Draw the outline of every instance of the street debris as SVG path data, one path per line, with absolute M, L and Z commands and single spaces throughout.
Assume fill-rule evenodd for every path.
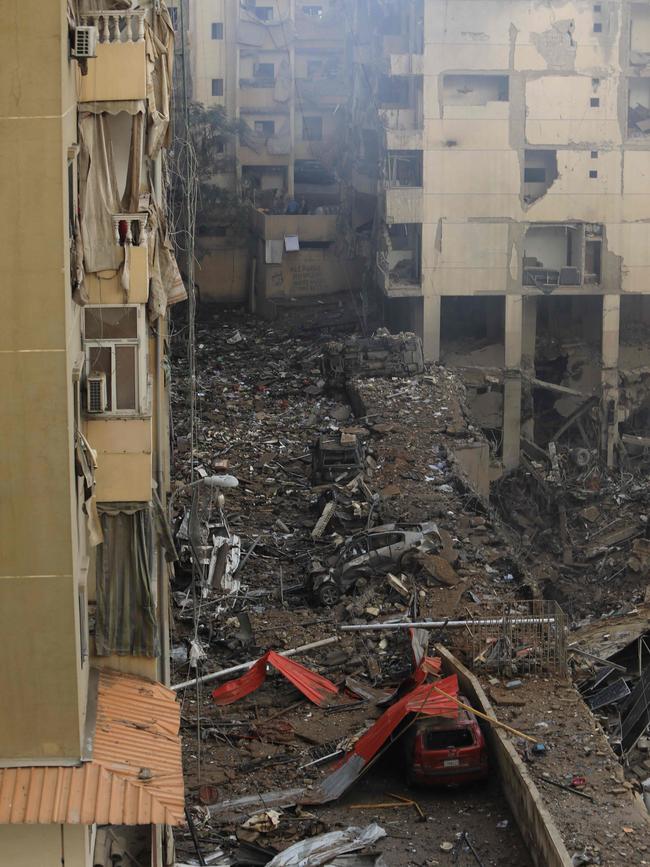
M 417 723 L 431 714 L 457 719 L 463 711 L 474 714 L 485 730 L 496 726 L 519 750 L 571 852 L 597 851 L 604 864 L 632 851 L 630 828 L 642 836 L 633 790 L 586 704 L 565 677 L 594 682 L 585 699 L 622 682 L 630 693 L 594 710 L 599 714 L 633 699 L 642 676 L 625 660 L 582 635 L 615 587 L 611 583 L 591 611 L 583 599 L 588 570 L 621 556 L 638 586 L 650 563 L 640 510 L 645 496 L 626 480 L 619 521 L 609 527 L 601 493 L 614 480 L 557 442 L 547 461 L 529 457 L 523 471 L 496 484 L 496 509 L 489 505 L 489 445 L 466 411 L 466 390 L 456 373 L 436 365 L 423 370 L 419 342 L 411 336 L 339 337 L 261 321 L 222 311 L 198 323 L 196 446 L 174 450 L 174 471 L 182 483 L 194 476 L 232 473 L 240 482 L 217 497 L 207 484 L 178 494 L 172 523 L 181 557 L 174 574 L 174 689 L 183 696 L 183 734 L 189 803 L 201 848 L 219 855 L 216 863 L 377 865 L 426 862 L 438 847 L 450 796 L 463 819 L 445 852 L 486 865 L 532 864 L 494 773 L 481 791 L 470 784 L 446 795 L 425 787 L 414 800 L 406 782 L 404 744 Z M 313 857 L 305 847 L 329 835 L 346 834 L 350 810 L 367 811 L 387 829 L 378 852 L 349 855 L 314 850 L 313 861 L 275 860 Z M 457 681 L 428 650 L 442 644 L 482 680 L 499 713 L 484 714 L 459 697 Z M 566 639 L 569 623 L 560 603 L 542 596 L 543 589 L 575 578 L 582 590 L 569 605 L 571 620 L 584 620 Z M 174 390 L 176 445 L 188 437 L 189 423 L 183 389 Z M 560 516 L 557 496 L 569 478 L 565 535 L 544 529 Z M 179 857 L 193 858 L 193 843 L 178 837 Z M 643 756 L 644 732 L 634 728 L 635 754 Z M 645 711 L 639 703 L 634 725 L 642 726 Z
M 304 666 L 269 649 L 266 654 L 257 661 L 244 675 L 217 688 L 212 693 L 212 699 L 219 705 L 228 705 L 243 698 L 260 687 L 265 681 L 267 674 L 267 667 L 272 667 L 289 680 L 301 693 L 318 706 L 327 706 L 338 693 L 338 688 L 324 677 L 311 671 Z
M 373 844 L 386 835 L 385 830 L 374 823 L 364 828 L 351 826 L 344 831 L 335 831 L 294 844 L 269 862 L 269 867 L 317 867 L 324 864 L 331 864 L 337 856 L 363 849 Z

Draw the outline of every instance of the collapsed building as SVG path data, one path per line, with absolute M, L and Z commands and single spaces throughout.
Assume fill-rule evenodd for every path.
M 113 865 L 117 863 L 164 864 L 171 860 L 169 827 L 185 821 L 178 706 L 169 688 L 168 558 L 164 506 L 170 482 L 167 340 L 168 308 L 186 297 L 168 237 L 163 163 L 168 145 L 174 33 L 164 2 L 59 1 L 28 10 L 19 2 L 4 4 L 8 20 L 1 39 L 6 72 L 0 94 L 3 197 L 11 227 L 3 236 L 2 274 L 6 305 L 1 330 L 3 436 L 0 517 L 0 628 L 5 656 L 0 677 L 0 861 L 17 865 Z

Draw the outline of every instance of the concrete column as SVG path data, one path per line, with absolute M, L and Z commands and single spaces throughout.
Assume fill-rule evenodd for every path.
M 423 348 L 424 358 L 426 362 L 437 362 L 440 358 L 440 330 L 441 308 L 441 296 L 437 295 L 427 295 L 423 297 L 422 318 L 422 328 L 421 335 L 423 343 Z
M 535 370 L 536 323 L 537 315 L 537 296 L 523 296 L 522 321 L 522 369 L 534 376 Z M 528 439 L 534 442 L 534 408 L 531 396 L 530 403 L 526 403 L 522 413 L 522 435 Z
M 522 301 L 523 305 L 522 312 L 522 366 L 526 369 L 534 370 L 535 364 L 536 330 L 537 308 L 537 296 L 523 296 Z
M 515 469 L 519 463 L 521 427 L 521 375 L 523 308 L 522 295 L 505 295 L 505 371 L 504 386 L 502 459 L 505 470 Z
M 291 33 L 287 34 L 284 30 L 284 25 L 282 25 L 285 42 L 289 39 L 289 56 L 291 88 L 289 102 L 290 146 L 290 152 L 287 170 L 287 193 L 289 198 L 293 198 L 295 193 L 294 175 L 295 169 L 295 125 L 296 121 L 295 100 L 295 40 L 294 36 L 295 18 L 295 0 L 290 0 L 290 5 Z
M 604 295 L 602 311 L 602 372 L 601 376 L 602 388 L 601 417 L 601 447 L 609 468 L 615 465 L 615 447 L 618 437 L 618 399 L 619 395 L 618 378 L 619 349 L 620 305 L 620 295 Z

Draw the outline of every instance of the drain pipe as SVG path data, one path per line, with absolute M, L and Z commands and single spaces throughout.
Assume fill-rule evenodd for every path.
M 156 339 L 156 479 L 158 494 L 164 511 L 166 507 L 167 492 L 165 486 L 164 459 L 164 409 L 165 403 L 164 374 L 164 332 L 166 321 L 163 315 L 157 319 Z M 160 679 L 163 684 L 169 685 L 171 673 L 170 660 L 169 611 L 169 583 L 167 571 L 167 563 L 163 546 L 159 543 L 157 547 L 157 584 L 158 606 L 160 669 Z

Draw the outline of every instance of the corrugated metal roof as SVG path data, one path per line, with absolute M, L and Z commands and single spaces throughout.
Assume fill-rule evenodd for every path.
M 48 767 L 0 768 L 0 824 L 163 824 L 178 825 L 184 823 L 184 797 L 181 749 L 179 734 L 180 712 L 175 693 L 160 684 L 138 677 L 110 671 L 100 671 L 98 679 L 97 716 L 92 761 L 73 767 Z

